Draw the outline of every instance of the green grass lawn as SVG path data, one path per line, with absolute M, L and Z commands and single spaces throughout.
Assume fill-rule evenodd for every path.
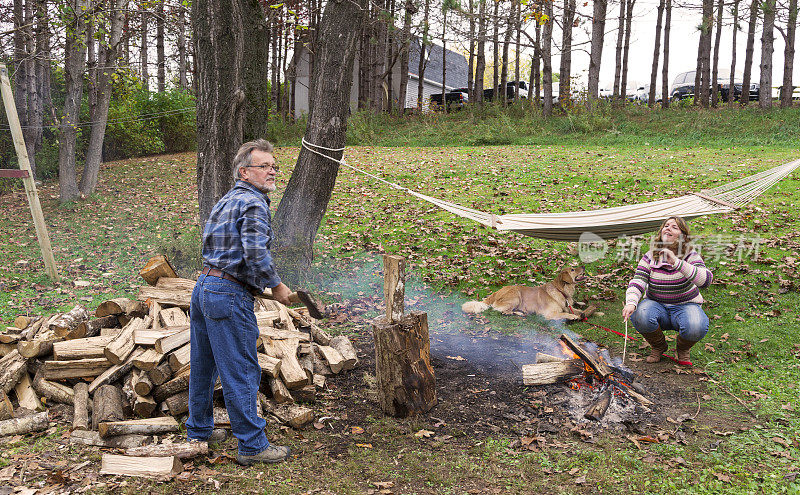
M 698 441 L 637 446 L 627 440 L 611 437 L 591 446 L 530 452 L 507 448 L 512 439 L 499 435 L 437 446 L 414 438 L 415 422 L 376 417 L 363 442 L 374 442 L 374 448 L 353 447 L 336 460 L 314 451 L 314 442 L 325 442 L 325 432 L 282 433 L 303 456 L 291 464 L 244 472 L 231 465 L 214 468 L 225 492 L 254 491 L 294 494 L 328 489 L 333 493 L 378 493 L 376 482 L 392 482 L 396 493 L 800 493 L 800 399 L 800 346 L 796 337 L 800 325 L 798 267 L 800 260 L 800 170 L 738 212 L 691 220 L 693 233 L 735 245 L 741 239 L 763 238 L 757 260 L 751 253 L 739 260 L 729 252 L 705 258 L 715 275 L 715 284 L 703 293 L 712 323 L 707 338 L 693 349 L 693 362 L 713 377 L 701 407 L 720 418 L 718 428 L 699 424 Z M 687 135 L 695 131 L 697 142 L 675 130 L 677 111 L 662 120 L 643 112 L 583 139 L 574 133 L 563 136 L 543 131 L 526 136 L 521 144 L 497 146 L 429 146 L 424 140 L 454 127 L 468 115 L 452 117 L 424 137 L 408 138 L 413 146 L 404 146 L 399 136 L 413 136 L 411 124 L 372 137 L 387 146 L 352 146 L 346 151 L 349 163 L 428 195 L 497 214 L 551 212 L 610 207 L 671 197 L 711 187 L 799 158 L 798 135 L 784 134 L 780 119 L 796 131 L 798 111 L 769 114 L 762 126 L 747 125 L 744 135 L 735 118 L 719 122 L 710 114 L 688 111 L 681 125 Z M 136 271 L 156 252 L 167 252 L 186 276 L 196 267 L 199 241 L 194 156 L 189 154 L 135 159 L 105 164 L 97 194 L 85 201 L 59 206 L 57 183 L 44 183 L 39 192 L 63 283 L 52 286 L 46 278 L 24 193 L 19 189 L 1 196 L 0 320 L 9 325 L 18 314 L 51 314 L 81 303 L 91 308 L 114 295 L 134 295 L 141 282 Z M 560 265 L 577 261 L 573 245 L 496 232 L 451 214 L 343 168 L 316 243 L 316 266 L 320 273 L 340 273 L 381 251 L 407 256 L 417 286 L 449 296 L 481 298 L 505 284 L 543 284 Z M 620 312 L 626 284 L 638 259 L 616 258 L 620 243 L 611 243 L 608 257 L 585 266 L 594 277 L 581 294 L 599 305 L 606 315 L 592 320 L 601 325 L 621 330 Z M 206 490 L 214 485 L 180 482 L 158 485 L 131 481 L 123 491 L 150 489 L 160 492 Z M 619 349 L 620 338 L 581 322 L 572 329 L 597 342 Z M 280 186 L 287 182 L 299 148 L 284 146 L 275 151 L 282 165 Z M 381 291 L 376 279 L 348 289 L 372 295 Z M 320 278 L 320 289 L 349 296 Z M 532 124 L 510 119 L 507 128 L 527 129 Z M 753 424 L 733 396 L 759 417 Z M 660 127 L 670 138 L 654 139 Z M 24 450 L 28 445 L 24 439 L 12 448 Z

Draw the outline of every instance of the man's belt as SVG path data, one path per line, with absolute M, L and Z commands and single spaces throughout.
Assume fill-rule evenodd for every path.
M 237 283 L 245 287 L 248 286 L 237 279 L 237 278 L 225 272 L 218 269 L 206 266 L 201 273 L 204 275 L 209 275 L 220 278 L 232 281 Z

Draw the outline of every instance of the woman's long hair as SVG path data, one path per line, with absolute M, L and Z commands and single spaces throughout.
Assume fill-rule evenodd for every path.
M 681 216 L 671 216 L 664 220 L 659 228 L 651 245 L 651 250 L 670 249 L 679 259 L 683 259 L 692 250 L 691 235 L 686 221 Z M 662 240 L 662 231 L 664 227 L 669 220 L 674 220 L 677 224 L 682 234 L 681 238 L 677 241 L 671 244 L 665 244 Z

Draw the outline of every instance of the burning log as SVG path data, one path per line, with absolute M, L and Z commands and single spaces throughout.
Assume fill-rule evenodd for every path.
M 612 370 L 604 363 L 596 359 L 589 353 L 569 337 L 563 333 L 560 338 L 563 342 L 589 366 L 601 379 L 605 379 L 612 374 Z
M 558 357 L 548 354 L 540 352 L 536 354 L 535 363 L 559 362 L 567 360 L 562 357 Z
M 611 403 L 612 393 L 612 387 L 607 387 L 600 395 L 600 396 L 589 408 L 584 415 L 585 418 L 590 420 L 599 421 L 602 419 Z
M 153 478 L 171 478 L 183 471 L 183 466 L 180 460 L 176 456 L 162 457 L 137 457 L 108 454 L 103 454 L 101 464 L 100 474 L 113 475 L 138 476 Z
M 42 431 L 48 428 L 49 424 L 49 415 L 46 411 L 23 417 L 0 421 L 0 437 L 12 435 L 21 435 L 38 431 Z
M 580 373 L 584 370 L 582 360 L 577 359 L 571 360 L 563 360 L 533 364 L 522 365 L 523 379 L 523 384 L 526 386 L 552 384 L 567 380 L 572 377 Z

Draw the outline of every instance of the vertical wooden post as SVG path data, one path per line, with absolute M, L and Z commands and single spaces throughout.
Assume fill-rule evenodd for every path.
M 20 169 L 28 171 L 28 176 L 22 179 L 33 218 L 38 241 L 41 249 L 47 274 L 56 283 L 60 278 L 56 267 L 49 237 L 31 169 L 29 160 L 8 76 L 8 71 L 5 65 L 0 64 L 0 88 L 5 109 L 17 155 Z
M 434 372 L 430 362 L 430 345 L 427 314 L 414 311 L 404 315 L 405 258 L 385 255 L 384 260 L 384 290 L 386 306 L 386 316 L 377 318 L 371 323 L 375 344 L 376 366 L 376 378 L 379 402 L 383 411 L 391 416 L 404 417 L 426 413 L 437 404 Z
M 390 255 L 383 255 L 384 261 L 384 294 L 386 306 L 386 319 L 388 323 L 395 323 L 402 319 L 404 312 L 404 297 L 405 275 L 406 261 L 402 256 Z

